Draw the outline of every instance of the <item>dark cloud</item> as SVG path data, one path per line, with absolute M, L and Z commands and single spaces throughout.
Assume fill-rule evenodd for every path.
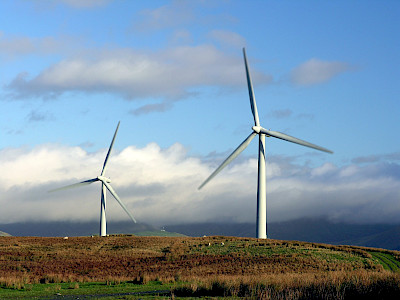
M 54 120 L 54 116 L 50 113 L 47 112 L 31 111 L 27 116 L 28 121 L 31 122 L 41 122 L 45 121 Z
M 352 159 L 352 162 L 358 164 L 366 163 L 370 163 L 384 161 L 400 161 L 400 152 L 396 152 L 394 153 L 378 155 L 374 155 L 355 157 L 357 158 Z
M 294 114 L 293 111 L 290 109 L 281 109 L 279 110 L 274 110 L 270 112 L 267 116 L 269 118 L 281 119 L 292 118 L 307 120 L 313 120 L 315 115 L 306 113 Z
M 142 106 L 137 109 L 131 110 L 130 113 L 137 116 L 154 112 L 163 112 L 168 110 L 172 107 L 172 103 L 168 102 L 162 102 L 164 103 L 149 104 Z
M 312 121 L 313 119 L 314 121 L 315 115 L 307 113 L 301 113 L 297 115 L 296 114 L 296 118 L 301 119 L 308 120 Z
M 274 118 L 279 119 L 288 118 L 292 116 L 293 114 L 292 110 L 288 109 L 283 109 L 279 110 L 275 110 L 271 112 L 270 112 L 268 116 Z

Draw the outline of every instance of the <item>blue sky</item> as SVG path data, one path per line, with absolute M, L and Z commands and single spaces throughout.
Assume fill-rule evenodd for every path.
M 252 121 L 241 48 L 246 47 L 261 123 L 265 128 L 283 132 L 333 150 L 332 156 L 278 140 L 267 139 L 268 180 L 268 213 L 272 222 L 299 217 L 326 215 L 340 220 L 355 221 L 395 222 L 400 220 L 400 144 L 397 137 L 400 85 L 400 40 L 398 36 L 400 5 L 397 1 L 228 1 L 119 1 L 61 0 L 57 1 L 5 0 L 0 2 L 0 96 L 2 106 L 0 152 L 2 207 L 9 207 L 0 211 L 0 223 L 34 219 L 98 219 L 97 187 L 50 195 L 42 192 L 54 187 L 97 176 L 117 123 L 121 123 L 109 169 L 117 189 L 137 219 L 160 224 L 183 221 L 231 220 L 241 222 L 254 220 L 255 208 L 257 142 L 253 143 L 232 166 L 223 172 L 204 190 L 197 192 L 196 188 L 208 175 L 251 131 Z M 110 199 L 110 215 L 117 219 L 125 219 L 126 215 Z M 75 197 L 88 199 L 79 213 L 69 211 L 69 206 L 81 205 Z M 59 212 L 51 216 L 41 211 L 43 207 Z M 229 204 L 230 210 L 220 209 Z

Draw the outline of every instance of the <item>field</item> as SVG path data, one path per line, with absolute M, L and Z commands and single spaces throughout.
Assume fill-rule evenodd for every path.
M 224 296 L 272 299 L 344 299 L 362 296 L 366 299 L 389 298 L 400 293 L 400 252 L 380 249 L 273 240 L 259 240 L 250 238 L 216 237 L 193 238 L 185 237 L 155 237 L 111 236 L 106 238 L 94 237 L 50 238 L 28 237 L 0 237 L 0 299 L 7 299 L 60 294 L 122 294 L 147 291 L 163 291 L 167 297 Z M 137 297 L 133 295 L 120 295 L 118 299 L 128 299 Z

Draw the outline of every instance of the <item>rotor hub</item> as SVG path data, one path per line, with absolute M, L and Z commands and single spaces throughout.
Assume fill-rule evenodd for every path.
M 110 183 L 111 181 L 111 179 L 103 176 L 98 176 L 97 179 L 103 182 L 105 182 Z
M 260 134 L 260 132 L 262 128 L 261 126 L 253 126 L 252 128 L 255 133 Z

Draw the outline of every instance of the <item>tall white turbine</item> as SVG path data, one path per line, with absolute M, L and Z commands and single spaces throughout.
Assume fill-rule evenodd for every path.
M 106 190 L 108 190 L 125 211 L 135 224 L 136 220 L 126 207 L 110 184 L 111 182 L 110 178 L 105 177 L 105 173 L 110 154 L 114 144 L 117 133 L 119 128 L 120 123 L 119 121 L 116 129 L 110 146 L 106 157 L 104 163 L 102 171 L 100 175 L 95 178 L 84 181 L 56 189 L 49 191 L 51 192 L 78 187 L 83 185 L 87 185 L 99 181 L 101 182 L 101 200 L 100 221 L 100 236 L 106 236 Z
M 249 144 L 256 135 L 259 135 L 259 145 L 258 168 L 258 178 L 257 201 L 257 231 L 256 229 L 257 238 L 261 238 L 263 239 L 267 238 L 266 202 L 266 174 L 265 151 L 265 137 L 273 137 L 322 151 L 330 153 L 334 153 L 327 149 L 279 132 L 268 130 L 260 126 L 259 118 L 250 75 L 245 49 L 243 47 L 243 53 L 246 72 L 247 82 L 249 92 L 250 104 L 255 124 L 252 128 L 252 132 L 208 178 L 197 188 L 200 189 L 205 185 L 221 171 L 225 167 L 239 155 Z

